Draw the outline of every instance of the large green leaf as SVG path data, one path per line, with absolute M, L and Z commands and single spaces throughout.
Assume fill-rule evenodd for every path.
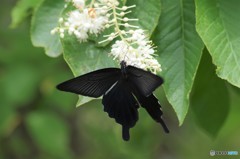
M 192 97 L 191 98 L 191 107 L 195 116 L 197 123 L 212 136 L 216 136 L 223 124 L 228 115 L 230 103 L 229 94 L 226 86 L 224 81 L 218 78 L 215 72 L 215 68 L 213 64 L 212 65 L 212 60 L 207 50 L 203 55 L 196 77 L 194 84 Z
M 37 47 L 42 47 L 44 48 L 47 55 L 51 57 L 55 57 L 59 56 L 62 52 L 62 47 L 58 35 L 51 35 L 50 32 L 54 27 L 58 26 L 58 18 L 60 17 L 61 13 L 64 8 L 64 4 L 65 4 L 64 0 L 55 0 L 53 1 L 49 0 L 45 0 L 38 8 L 35 13 L 32 19 L 31 32 L 31 37 L 33 45 Z
M 158 23 L 159 18 L 161 13 L 161 0 L 148 0 L 147 2 L 144 0 L 128 0 L 126 6 L 136 5 L 136 8 L 131 9 L 132 11 L 132 13 L 128 14 L 127 17 L 129 18 L 136 19 L 136 18 L 140 20 L 132 23 L 131 24 L 138 26 L 140 26 L 141 29 L 147 30 L 147 32 L 150 36 L 152 34 Z
M 203 43 L 197 34 L 195 30 L 195 9 L 193 0 L 162 0 L 162 11 L 158 27 L 155 31 L 153 39 L 155 43 L 158 47 L 159 60 L 162 66 L 163 71 L 162 74 L 165 81 L 164 88 L 167 98 L 173 107 L 178 117 L 181 126 L 187 113 L 189 105 L 189 96 L 200 59 L 203 47 Z
M 240 88 L 240 77 L 239 79 L 240 71 L 240 34 L 239 30 L 240 26 L 240 10 L 239 8 L 240 4 L 240 0 L 227 0 L 229 1 L 223 0 L 196 0 L 196 10 L 197 30 L 200 35 L 213 58 L 213 62 L 217 67 L 217 72 L 218 76 L 229 81 L 232 84 Z
M 68 36 L 66 36 L 62 41 L 62 43 L 64 51 L 64 57 L 66 61 L 70 67 L 74 75 L 77 76 L 88 72 L 93 70 L 107 67 L 114 66 L 114 62 L 113 61 L 108 55 L 108 51 L 105 50 L 107 49 L 96 47 L 93 42 L 80 43 L 75 38 Z
M 16 28 L 25 18 L 31 14 L 33 9 L 39 5 L 42 1 L 43 0 L 19 0 L 16 5 L 13 9 L 11 14 L 12 20 L 11 25 L 9 25 L 13 28 Z

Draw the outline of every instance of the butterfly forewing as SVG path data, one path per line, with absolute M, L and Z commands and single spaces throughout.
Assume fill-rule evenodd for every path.
M 74 93 L 86 96 L 95 97 L 99 97 L 103 95 L 115 82 L 120 79 L 121 75 L 121 70 L 117 68 L 105 68 L 107 69 L 102 69 L 88 73 L 83 75 L 69 80 L 58 85 L 57 88 L 60 90 Z
M 149 96 L 153 91 L 163 83 L 163 79 L 160 77 L 148 71 L 143 70 L 135 67 L 133 66 L 127 66 L 127 70 L 129 82 L 131 83 L 131 85 L 135 86 L 140 93 L 145 96 Z

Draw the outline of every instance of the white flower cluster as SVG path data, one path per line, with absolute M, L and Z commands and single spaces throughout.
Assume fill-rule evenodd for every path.
M 135 5 L 129 6 L 125 6 L 119 7 L 119 3 L 118 0 L 91 0 L 90 4 L 86 5 L 86 0 L 67 0 L 74 5 L 76 9 L 67 14 L 66 18 L 59 18 L 60 27 L 54 28 L 51 32 L 52 34 L 59 33 L 60 37 L 64 38 L 65 33 L 76 36 L 79 41 L 82 42 L 87 41 L 89 34 L 93 34 L 97 35 L 105 29 L 110 27 L 114 27 L 114 31 L 108 35 L 103 35 L 106 39 L 98 43 L 108 42 L 106 41 L 112 41 L 116 38 L 120 38 L 120 40 L 116 40 L 115 44 L 113 44 L 110 54 L 115 60 L 122 61 L 122 60 L 126 61 L 127 65 L 131 65 L 156 73 L 161 70 L 161 66 L 158 62 L 154 57 L 154 51 L 151 40 L 150 42 L 145 34 L 143 30 L 136 26 L 128 24 L 133 21 L 138 21 L 138 19 L 131 19 L 124 16 L 131 12 L 130 8 L 136 7 Z M 124 27 L 124 30 L 120 29 Z
M 154 57 L 154 50 L 152 46 L 151 45 L 151 41 L 148 41 L 145 35 L 143 30 L 139 29 L 135 30 L 130 30 L 128 33 L 132 36 L 127 39 L 124 39 L 128 41 L 121 40 L 117 40 L 115 44 L 113 44 L 110 54 L 111 55 L 112 55 L 114 59 L 118 59 L 120 61 L 124 60 L 125 61 L 126 61 L 128 65 L 132 65 L 146 70 L 150 70 L 151 72 L 156 73 L 161 70 L 161 66 L 158 62 Z
M 89 34 L 93 34 L 97 35 L 98 34 L 103 30 L 104 30 L 106 25 L 108 22 L 108 17 L 106 16 L 107 10 L 103 8 L 100 9 L 91 7 L 87 7 L 85 4 L 85 0 L 73 0 L 71 1 L 76 8 L 76 10 L 74 10 L 68 13 L 68 15 L 65 20 L 62 16 L 59 20 L 59 22 L 61 26 L 59 27 L 54 28 L 51 32 L 51 34 L 59 33 L 61 38 L 65 38 L 64 37 L 66 31 L 69 35 L 75 35 L 80 42 L 83 42 L 88 40 Z

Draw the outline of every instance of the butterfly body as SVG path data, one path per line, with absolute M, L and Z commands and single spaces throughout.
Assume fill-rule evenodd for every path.
M 60 90 L 97 98 L 98 97 L 103 96 L 102 103 L 104 107 L 104 111 L 108 113 L 109 117 L 114 118 L 116 122 L 122 125 L 122 136 L 124 140 L 129 140 L 130 136 L 129 133 L 129 129 L 133 127 L 136 123 L 138 119 L 138 111 L 137 109 L 141 106 L 147 110 L 147 111 L 153 119 L 161 124 L 165 132 L 170 132 L 169 131 L 161 117 L 162 115 L 161 107 L 156 97 L 152 94 L 155 89 L 163 83 L 162 78 L 153 74 L 149 72 L 133 66 L 127 66 L 125 60 L 120 63 L 122 69 L 116 68 L 107 68 L 94 71 L 75 78 L 69 80 L 58 85 L 57 88 Z
M 121 67 L 121 71 L 123 78 L 127 79 L 127 68 L 126 63 L 127 62 L 123 61 L 120 63 Z

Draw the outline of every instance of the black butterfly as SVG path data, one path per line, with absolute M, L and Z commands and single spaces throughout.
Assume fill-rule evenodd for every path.
M 152 73 L 133 66 L 127 66 L 125 61 L 121 61 L 121 69 L 117 68 L 107 68 L 94 71 L 75 78 L 69 80 L 58 85 L 57 88 L 63 91 L 70 92 L 86 96 L 93 97 L 97 98 L 103 95 L 102 103 L 104 107 L 104 111 L 107 112 L 110 117 L 115 119 L 117 123 L 122 124 L 122 135 L 123 139 L 127 141 L 130 137 L 129 133 L 129 129 L 133 127 L 136 123 L 138 119 L 138 109 L 140 105 L 147 110 L 147 111 L 153 119 L 161 124 L 166 133 L 170 132 L 161 117 L 162 115 L 161 107 L 159 103 L 157 98 L 151 93 L 163 83 L 163 79 L 160 77 L 153 74 Z

